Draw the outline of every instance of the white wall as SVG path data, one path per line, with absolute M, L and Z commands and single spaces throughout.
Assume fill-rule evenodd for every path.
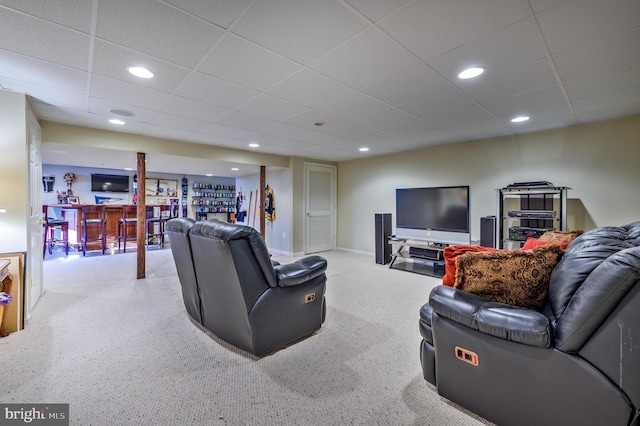
M 516 181 L 547 180 L 556 185 L 569 187 L 568 223 L 570 229 L 590 229 L 597 226 L 623 224 L 640 219 L 640 199 L 638 189 L 640 182 L 640 168 L 637 163 L 640 156 L 640 116 L 521 135 L 437 147 L 340 163 L 338 167 L 338 246 L 359 251 L 374 252 L 374 213 L 392 213 L 395 222 L 395 189 L 401 187 L 470 185 L 472 240 L 478 240 L 480 217 L 496 214 L 496 190 Z
M 288 255 L 293 255 L 292 225 L 293 221 L 292 216 L 293 191 L 292 184 L 292 174 L 291 169 L 278 170 L 266 172 L 266 184 L 270 186 L 274 191 L 276 218 L 272 221 L 265 221 L 265 242 L 270 251 L 277 254 Z M 250 214 L 242 224 L 251 226 L 260 231 L 260 217 L 256 214 L 254 222 L 254 206 L 259 209 L 259 197 L 256 203 L 256 196 L 260 181 L 259 175 L 252 175 L 236 178 L 237 189 L 244 191 L 248 203 L 250 197 L 249 193 L 253 193 L 252 197 Z
M 29 188 L 28 181 L 29 167 L 26 118 L 27 102 L 24 94 L 0 90 L 0 207 L 6 211 L 0 214 L 0 253 L 27 251 L 29 238 L 28 225 L 29 216 L 28 205 Z

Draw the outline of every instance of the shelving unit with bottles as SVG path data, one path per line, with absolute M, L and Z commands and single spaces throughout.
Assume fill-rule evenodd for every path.
M 498 248 L 511 249 L 520 248 L 530 236 L 536 238 L 549 230 L 567 230 L 567 192 L 570 188 L 542 184 L 538 185 L 512 185 L 497 190 L 497 211 L 496 232 Z
M 194 182 L 192 187 L 193 191 L 191 206 L 195 208 L 195 212 L 196 220 L 207 220 L 210 214 L 226 214 L 228 222 L 230 213 L 235 213 L 236 206 L 235 193 L 235 185 L 221 185 L 197 182 Z

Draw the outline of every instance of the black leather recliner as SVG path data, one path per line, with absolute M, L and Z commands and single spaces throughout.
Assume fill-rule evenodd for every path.
M 603 227 L 586 232 L 571 243 L 552 272 L 549 290 L 549 302 L 541 312 L 484 300 L 476 295 L 446 286 L 438 286 L 432 290 L 428 303 L 421 308 L 419 325 L 422 339 L 420 354 L 424 378 L 435 386 L 440 395 L 500 425 L 640 425 L 640 221 L 619 227 Z
M 311 334 L 320 328 L 325 319 L 326 260 L 319 256 L 309 256 L 289 264 L 281 265 L 271 260 L 262 236 L 253 228 L 214 220 L 188 223 L 188 219 L 176 218 L 167 222 L 167 230 L 178 273 L 182 285 L 186 309 L 192 317 L 219 338 L 233 345 L 256 355 L 263 355 Z M 191 262 L 183 243 L 184 239 L 189 242 Z M 192 312 L 199 303 L 200 322 Z M 195 277 L 195 293 L 192 279 L 191 270 Z

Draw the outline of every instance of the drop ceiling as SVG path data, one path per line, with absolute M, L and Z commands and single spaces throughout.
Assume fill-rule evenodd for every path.
M 173 139 L 180 141 L 249 150 L 249 143 L 258 143 L 260 152 L 337 162 L 446 144 L 555 128 L 640 114 L 640 2 L 636 0 L 415 0 L 135 0 L 0 0 L 0 87 L 29 94 L 39 119 L 76 125 Z M 126 67 L 143 65 L 156 75 L 147 81 L 130 75 Z M 483 75 L 463 81 L 456 76 L 470 65 L 485 68 Z M 43 162 L 52 161 L 60 147 L 54 143 L 51 154 L 44 139 Z M 193 170 L 186 159 L 172 158 L 175 167 Z M 530 120 L 515 124 L 509 120 L 518 115 L 530 116 Z M 130 111 L 131 117 L 113 116 L 113 109 Z M 109 123 L 113 117 L 126 122 L 121 127 Z M 67 159 L 74 158 L 73 147 L 68 147 Z

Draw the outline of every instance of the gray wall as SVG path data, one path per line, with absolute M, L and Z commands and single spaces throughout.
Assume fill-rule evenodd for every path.
M 640 166 L 640 115 L 630 118 L 576 126 L 566 128 L 431 148 L 340 163 L 338 167 L 338 247 L 367 252 L 374 252 L 374 213 L 392 213 L 395 232 L 395 189 L 401 187 L 418 187 L 464 185 L 470 185 L 472 240 L 479 240 L 480 217 L 496 214 L 496 190 L 516 181 L 547 180 L 558 186 L 569 186 L 568 224 L 570 229 L 591 229 L 597 226 L 623 224 L 640 219 Z

